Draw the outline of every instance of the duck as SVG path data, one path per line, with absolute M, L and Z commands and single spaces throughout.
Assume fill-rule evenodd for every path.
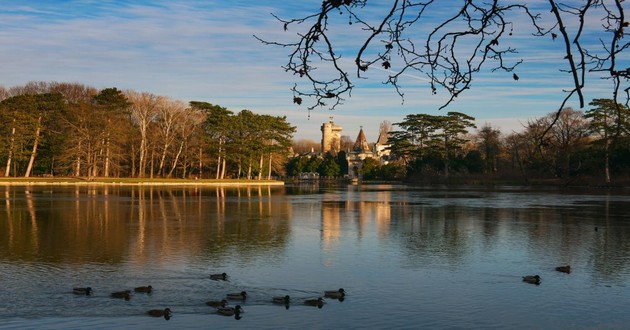
M 245 300 L 247 296 L 247 292 L 243 291 L 239 293 L 228 293 L 225 297 L 229 300 Z
M 92 288 L 90 287 L 77 287 L 72 289 L 74 294 L 83 295 L 91 295 L 92 291 Z
M 225 307 L 228 305 L 228 301 L 224 299 L 223 300 L 217 301 L 208 301 L 205 303 L 209 306 L 214 307 Z
M 343 288 L 339 288 L 341 289 L 330 291 L 325 291 L 325 297 L 336 299 L 339 299 L 345 297 L 345 291 Z
M 131 295 L 130 294 L 131 291 L 130 290 L 126 290 L 124 291 L 112 292 L 110 296 L 114 298 L 121 298 L 126 300 L 130 300 Z
M 135 293 L 136 292 L 143 293 L 151 293 L 152 291 L 152 286 L 150 285 L 146 286 L 142 286 L 134 288 Z
M 278 304 L 283 304 L 288 305 L 290 302 L 290 296 L 288 295 L 284 295 L 286 296 L 281 296 L 273 297 L 272 302 Z
M 224 273 L 218 274 L 211 274 L 210 277 L 211 280 L 223 280 L 223 281 L 227 280 L 227 275 L 224 271 Z
M 570 265 L 566 265 L 564 266 L 559 266 L 555 268 L 556 271 L 566 273 L 568 274 L 571 273 L 571 267 Z
M 244 311 L 240 305 L 237 305 L 233 307 L 221 307 L 217 308 L 217 313 L 224 316 L 230 316 L 237 315 L 237 316 Z
M 528 275 L 523 277 L 523 282 L 539 285 L 541 280 L 540 276 L 538 275 Z
M 169 308 L 162 309 L 154 309 L 147 311 L 147 314 L 154 317 L 163 317 L 167 320 L 169 320 L 172 315 L 170 308 Z
M 325 302 L 322 297 L 320 297 L 316 299 L 308 299 L 304 301 L 304 304 L 310 306 L 317 306 L 318 308 L 322 308 Z

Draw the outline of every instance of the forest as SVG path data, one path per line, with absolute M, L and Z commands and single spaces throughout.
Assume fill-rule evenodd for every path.
M 292 138 L 297 129 L 281 117 L 256 114 L 246 109 L 236 112 L 217 105 L 199 101 L 184 102 L 144 92 L 106 88 L 102 90 L 76 83 L 32 82 L 22 86 L 0 89 L 0 119 L 4 124 L 0 129 L 0 170 L 5 177 L 58 176 L 90 178 L 101 177 L 156 178 L 267 179 L 297 175 L 302 172 L 316 172 L 325 177 L 339 178 L 349 174 L 346 154 L 353 151 L 352 139 L 343 136 L 340 153 L 320 155 L 317 143 L 305 146 Z M 522 131 L 505 134 L 490 124 L 477 128 L 473 117 L 459 112 L 449 112 L 444 115 L 408 114 L 402 122 L 386 125 L 390 153 L 381 159 L 365 158 L 359 174 L 363 180 L 395 180 L 420 183 L 487 182 L 529 184 L 539 182 L 597 184 L 626 184 L 630 177 L 630 109 L 609 99 L 593 99 L 585 112 L 568 108 L 525 123 Z
M 32 82 L 25 85 L 0 89 L 0 120 L 3 124 L 0 128 L 0 168 L 4 177 L 59 176 L 86 177 L 187 178 L 228 178 L 269 179 L 274 171 L 282 172 L 284 161 L 288 155 L 295 127 L 286 122 L 286 117 L 259 115 L 247 110 L 236 112 L 205 102 L 192 101 L 187 104 L 183 102 L 145 92 L 121 91 L 116 88 L 98 89 L 76 83 Z

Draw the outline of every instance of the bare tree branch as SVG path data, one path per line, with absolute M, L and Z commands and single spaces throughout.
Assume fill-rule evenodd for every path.
M 354 85 L 341 60 L 341 52 L 336 52 L 345 45 L 335 44 L 333 36 L 340 27 L 337 17 L 348 20 L 348 24 L 361 29 L 365 34 L 357 45 L 354 63 L 357 79 L 364 79 L 364 72 L 378 64 L 389 74 L 383 84 L 391 85 L 404 102 L 404 96 L 400 77 L 412 74 L 426 76 L 432 94 L 445 90 L 449 95 L 441 108 L 448 106 L 461 94 L 472 87 L 473 79 L 482 71 L 511 73 L 515 80 L 519 79 L 516 69 L 524 61 L 515 57 L 517 50 L 508 42 L 513 33 L 517 18 L 525 18 L 535 37 L 562 37 L 567 68 L 560 71 L 570 75 L 573 87 L 566 92 L 561 108 L 572 98 L 577 97 L 580 107 L 584 107 L 584 90 L 587 72 L 605 73 L 604 78 L 613 80 L 615 101 L 622 90 L 626 95 L 626 106 L 630 96 L 630 68 L 617 68 L 618 64 L 626 65 L 628 61 L 618 61 L 627 51 L 629 44 L 623 40 L 628 23 L 624 15 L 623 0 L 548 1 L 552 20 L 544 22 L 540 13 L 533 12 L 528 1 L 482 0 L 466 0 L 448 8 L 434 0 L 394 0 L 385 8 L 381 8 L 382 16 L 376 20 L 367 12 L 375 8 L 367 7 L 369 0 L 323 0 L 320 8 L 312 14 L 300 18 L 284 19 L 274 15 L 286 31 L 298 26 L 305 32 L 296 32 L 297 42 L 271 41 L 255 36 L 262 43 L 291 49 L 284 70 L 306 80 L 309 87 L 296 83 L 292 88 L 295 104 L 305 103 L 309 110 L 321 107 L 333 109 L 342 104 L 346 97 L 350 96 Z M 600 36 L 600 45 L 586 44 L 583 39 L 586 34 Z M 431 27 L 425 36 L 418 35 L 418 29 L 430 23 Z M 599 17 L 602 22 L 601 29 L 586 23 L 587 16 L 592 23 Z M 449 9 L 446 13 L 437 9 Z

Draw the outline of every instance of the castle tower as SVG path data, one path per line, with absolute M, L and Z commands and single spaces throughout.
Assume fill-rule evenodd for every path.
M 362 125 L 359 132 L 359 133 L 353 147 L 353 151 L 356 152 L 361 153 L 365 153 L 370 152 L 370 148 L 362 128 Z
M 324 123 L 321 127 L 322 135 L 321 146 L 321 150 L 323 154 L 329 152 L 335 154 L 340 151 L 341 141 L 341 135 L 342 127 L 335 125 L 331 116 L 328 123 Z

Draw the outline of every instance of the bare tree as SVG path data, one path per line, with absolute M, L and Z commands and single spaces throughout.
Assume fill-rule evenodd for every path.
M 520 79 L 515 70 L 524 60 L 516 58 L 517 50 L 509 40 L 516 29 L 529 30 L 534 36 L 558 39 L 560 51 L 565 54 L 566 69 L 560 70 L 569 76 L 573 87 L 568 90 L 557 112 L 556 120 L 568 100 L 576 96 L 582 109 L 585 105 L 583 90 L 586 84 L 586 75 L 590 72 L 613 81 L 612 93 L 615 104 L 620 93 L 624 91 L 626 104 L 630 96 L 630 68 L 619 67 L 627 64 L 629 43 L 623 39 L 628 26 L 621 0 L 550 1 L 538 5 L 537 13 L 530 9 L 535 6 L 528 1 L 466 0 L 444 6 L 445 1 L 427 0 L 392 0 L 387 8 L 377 2 L 364 0 L 324 0 L 319 8 L 314 8 L 313 13 L 302 17 L 285 19 L 274 15 L 286 30 L 296 31 L 296 41 L 272 41 L 256 36 L 264 44 L 283 46 L 289 50 L 288 63 L 282 68 L 307 81 L 305 85 L 294 84 L 293 89 L 293 103 L 302 104 L 305 97 L 310 99 L 308 109 L 320 107 L 336 108 L 352 92 L 354 79 L 361 79 L 369 69 L 379 65 L 389 73 L 384 82 L 394 87 L 404 101 L 404 96 L 400 84 L 400 78 L 409 74 L 426 76 L 431 92 L 447 91 L 449 96 L 442 108 L 450 104 L 462 93 L 471 88 L 471 83 L 476 75 L 483 70 L 510 72 L 515 80 Z M 348 29 L 348 24 L 358 27 L 364 33 L 357 44 L 348 45 L 336 43 L 335 36 Z M 349 47 L 354 49 L 353 63 L 355 78 L 345 69 L 341 53 Z M 594 36 L 598 42 L 584 43 L 585 35 Z M 424 35 L 420 32 L 427 25 L 432 26 Z M 382 15 L 373 20 L 374 11 Z M 587 25 L 587 18 L 592 22 L 602 22 Z
M 139 150 L 139 155 L 138 176 L 143 177 L 145 176 L 148 153 L 148 140 L 149 126 L 155 119 L 158 101 L 161 97 L 145 92 L 127 91 L 127 97 L 131 104 L 131 117 L 134 124 L 138 127 L 141 138 Z
M 176 136 L 176 131 L 175 133 L 177 123 L 182 121 L 185 114 L 186 104 L 180 101 L 174 101 L 167 98 L 162 98 L 158 100 L 156 109 L 157 113 L 157 119 L 156 121 L 158 129 L 158 133 L 162 142 L 162 151 L 159 162 L 157 171 L 158 175 L 163 176 L 166 158 L 171 146 L 175 142 Z

